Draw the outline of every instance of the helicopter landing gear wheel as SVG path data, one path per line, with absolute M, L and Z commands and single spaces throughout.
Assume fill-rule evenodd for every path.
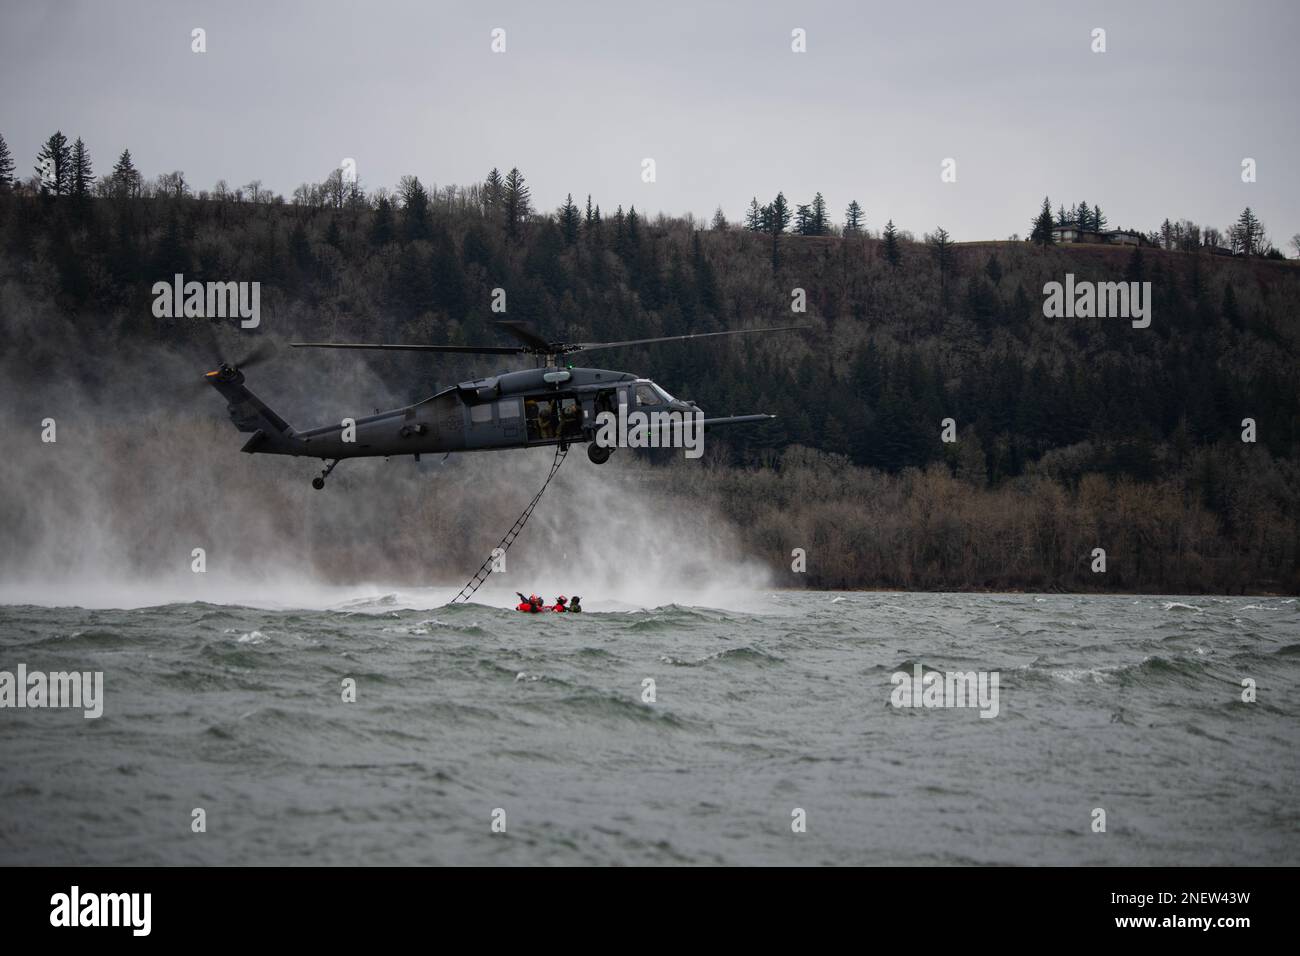
M 323 489 L 325 480 L 337 465 L 340 459 L 335 459 L 327 464 L 321 475 L 313 479 L 311 483 L 313 488 L 317 490 Z
M 613 448 L 600 446 L 594 443 L 588 444 L 587 454 L 590 461 L 595 464 L 599 465 L 607 462 L 613 452 Z

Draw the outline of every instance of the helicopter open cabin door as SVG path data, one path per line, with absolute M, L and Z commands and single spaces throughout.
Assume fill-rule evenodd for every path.
M 529 444 L 551 443 L 557 440 L 580 440 L 582 436 L 582 406 L 576 395 L 570 392 L 550 392 L 539 395 L 527 396 L 524 401 L 527 440 Z

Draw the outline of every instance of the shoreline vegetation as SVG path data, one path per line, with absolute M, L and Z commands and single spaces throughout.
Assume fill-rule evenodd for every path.
M 709 505 L 732 530 L 739 555 L 771 567 L 774 585 L 832 589 L 1037 593 L 1295 594 L 1300 588 L 1300 269 L 1293 260 L 1221 254 L 1189 241 L 1183 219 L 1169 249 L 1017 241 L 953 243 L 942 230 L 920 242 L 891 225 L 873 233 L 869 204 L 852 230 L 806 235 L 640 213 L 569 202 L 553 213 L 534 211 L 519 171 L 468 187 L 427 187 L 414 177 L 369 193 L 336 176 L 297 189 L 291 202 L 252 186 L 195 194 L 178 172 L 145 184 L 126 157 L 92 188 L 45 195 L 30 184 L 0 190 L 0 312 L 6 414 L 27 427 L 75 391 L 103 424 L 125 425 L 175 411 L 178 421 L 201 407 L 176 391 L 182 373 L 248 350 L 250 339 L 498 344 L 497 319 L 522 320 L 564 341 L 615 340 L 781 323 L 809 325 L 810 333 L 610 353 L 606 367 L 637 371 L 712 414 L 774 413 L 770 424 L 709 433 L 701 462 L 682 462 L 666 452 L 619 453 L 641 473 L 603 472 L 610 483 L 639 481 L 657 503 L 688 495 Z M 250 384 L 288 420 L 305 426 L 336 418 L 342 393 L 389 406 L 419 400 L 445 386 L 495 371 L 490 360 L 418 360 L 386 353 L 285 360 Z M 242 332 L 237 320 L 161 319 L 152 314 L 152 284 L 179 274 L 200 282 L 260 281 L 261 327 Z M 1151 282 L 1151 326 L 1135 330 L 1125 318 L 1045 318 L 1042 289 L 1070 273 L 1082 280 Z M 483 525 L 448 553 L 448 567 L 477 567 L 484 538 L 514 509 L 512 498 L 477 515 Z M 18 551 L 37 542 L 41 516 L 13 498 L 0 506 Z M 382 567 L 397 566 L 418 547 L 419 528 L 387 527 L 392 555 L 357 542 Z M 343 579 L 365 564 L 337 557 L 328 572 Z M 794 547 L 807 551 L 807 574 L 789 571 Z M 431 503 L 413 486 L 409 503 L 423 512 Z M 1091 570 L 1097 547 L 1106 551 L 1106 573 Z M 496 289 L 506 290 L 506 314 L 492 311 Z M 223 432 L 219 454 L 239 457 Z M 807 311 L 791 313 L 800 289 Z

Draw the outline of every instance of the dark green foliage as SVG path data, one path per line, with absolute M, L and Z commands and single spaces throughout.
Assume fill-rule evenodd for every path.
M 0 192 L 12 187 L 14 183 L 14 177 L 15 163 L 8 147 L 2 135 L 0 135 Z
M 891 218 L 887 223 L 883 235 L 883 252 L 886 260 L 892 268 L 896 268 L 900 265 L 902 257 L 901 246 L 896 228 Z
M 81 200 L 88 199 L 94 186 L 94 177 L 92 165 L 88 150 L 82 139 L 78 137 L 71 150 L 70 159 L 69 190 L 71 194 Z
M 582 221 L 578 207 L 574 204 L 571 193 L 567 196 L 565 204 L 559 210 L 559 221 L 565 244 L 572 245 L 576 243 L 579 236 L 580 225 Z M 590 221 L 591 214 L 590 197 L 588 197 L 588 221 Z
M 996 252 L 990 254 L 985 266 L 985 273 L 995 286 L 1000 283 L 1003 274 L 1000 262 L 997 257 Z
M 369 231 L 369 240 L 372 246 L 379 247 L 393 240 L 396 234 L 391 200 L 386 195 L 380 197 L 375 204 Z
M 139 193 L 141 178 L 135 167 L 129 150 L 123 150 L 111 174 L 112 187 L 115 198 L 133 198 Z
M 1045 197 L 1039 213 L 1033 222 L 1029 241 L 1037 245 L 1046 246 L 1054 244 L 1053 229 L 1054 225 L 1049 198 Z
M 530 201 L 530 190 L 525 183 L 525 179 L 517 167 L 511 169 L 505 180 L 502 204 L 507 236 L 512 241 L 519 238 L 522 226 L 531 212 Z
M 37 156 L 36 172 L 41 178 L 41 188 L 43 193 L 51 193 L 55 195 L 64 195 L 70 191 L 72 169 L 71 156 L 71 148 L 61 131 L 55 131 L 43 145 Z
M 844 232 L 844 236 L 856 236 L 861 234 L 864 224 L 864 214 L 857 200 L 852 200 L 846 209 Z
M 432 235 L 432 225 L 429 208 L 429 196 L 419 178 L 414 176 L 405 176 L 399 186 L 399 192 L 402 202 L 402 218 L 403 238 L 407 241 L 426 240 Z
M 150 334 L 186 342 L 183 326 L 151 324 L 148 287 L 177 273 L 215 279 L 246 278 L 263 281 L 264 331 L 277 337 L 499 342 L 490 308 L 493 288 L 508 290 L 509 317 L 536 321 L 547 335 L 615 339 L 719 329 L 763 322 L 789 304 L 790 275 L 808 292 L 810 334 L 612 352 L 608 366 L 650 374 L 676 394 L 697 400 L 711 413 L 770 411 L 781 416 L 766 426 L 709 434 L 733 463 L 756 462 L 796 441 L 887 471 L 943 465 L 990 489 L 1045 469 L 1076 483 L 1086 471 L 1143 482 L 1192 480 L 1188 462 L 1206 448 L 1239 445 L 1242 418 L 1259 421 L 1259 451 L 1292 461 L 1300 444 L 1300 378 L 1295 310 L 1300 280 L 1289 264 L 1203 256 L 1185 260 L 1147 249 L 1080 258 L 1068 245 L 1048 256 L 1024 243 L 999 244 L 995 250 L 955 245 L 942 229 L 900 269 L 908 242 L 889 221 L 881 241 L 785 243 L 779 276 L 767 269 L 762 236 L 692 228 L 680 220 L 647 222 L 639 210 L 620 208 L 602 227 L 598 207 L 520 219 L 512 241 L 504 207 L 434 197 L 412 176 L 399 189 L 400 210 L 382 193 L 372 203 L 342 210 L 176 198 L 94 201 L 93 228 L 73 228 L 58 204 L 16 192 L 0 195 L 0 281 L 48 289 L 50 299 L 89 330 L 151 328 Z M 1066 270 L 1090 279 L 1152 281 L 1156 304 L 1152 329 L 1139 331 L 1112 320 L 1047 320 L 1039 290 Z M 403 394 L 434 378 L 445 383 L 495 370 L 477 359 L 448 357 L 424 364 L 358 354 L 355 361 L 376 364 Z M 937 437 L 944 417 L 953 417 L 980 450 L 947 450 Z M 775 241 L 791 214 L 782 194 L 768 206 L 765 228 Z M 1203 465 L 1207 500 L 1226 503 L 1211 462 Z M 132 167 L 125 154 L 113 176 Z
M 1233 250 L 1241 255 L 1250 256 L 1258 254 L 1264 237 L 1264 226 L 1254 214 L 1250 207 L 1246 207 L 1230 231 Z

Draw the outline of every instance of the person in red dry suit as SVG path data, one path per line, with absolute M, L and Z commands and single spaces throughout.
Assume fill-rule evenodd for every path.
M 557 603 L 549 609 L 553 612 L 566 612 L 568 609 L 566 605 L 567 599 L 563 594 L 557 597 Z
M 533 594 L 526 598 L 520 592 L 516 592 L 521 602 L 515 609 L 520 612 L 531 613 L 538 613 L 546 609 L 542 605 L 540 596 Z

